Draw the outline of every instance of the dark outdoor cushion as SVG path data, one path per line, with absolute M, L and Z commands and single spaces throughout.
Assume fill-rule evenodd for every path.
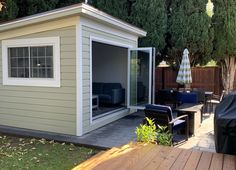
M 125 89 L 123 89 L 120 83 L 106 83 L 94 82 L 93 85 L 93 94 L 95 94 L 99 96 L 99 103 L 106 104 L 119 104 L 125 101 Z
M 102 94 L 103 92 L 103 87 L 104 83 L 97 82 L 93 82 L 95 83 L 92 83 L 92 88 L 93 94 Z
M 159 112 L 168 114 L 168 116 L 171 122 L 172 118 L 173 120 L 172 110 L 170 106 L 161 105 L 153 104 L 148 104 L 144 107 L 147 109 L 152 110 Z
M 102 103 L 106 103 L 111 101 L 112 99 L 113 98 L 109 95 L 105 94 L 99 94 L 99 101 Z
M 158 93 L 158 99 L 159 103 L 164 104 L 169 103 L 173 103 L 175 101 L 173 93 L 173 90 L 169 89 L 159 89 L 157 95 Z
M 180 99 L 181 103 L 198 103 L 198 101 L 197 94 L 194 92 L 189 93 L 185 92 L 184 92 L 180 94 Z
M 205 91 L 202 89 L 199 89 L 191 91 L 197 94 L 198 103 L 204 103 L 205 101 Z
M 103 94 L 107 94 L 111 95 L 113 89 L 121 89 L 122 87 L 120 83 L 104 83 L 103 88 Z
M 180 128 L 184 128 L 186 126 L 185 122 L 186 124 L 185 120 L 177 120 L 175 123 L 174 121 L 173 130 L 178 130 Z

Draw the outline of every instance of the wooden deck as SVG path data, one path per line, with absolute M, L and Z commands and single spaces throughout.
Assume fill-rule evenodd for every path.
M 190 170 L 196 169 L 201 170 L 235 170 L 236 168 L 236 156 L 208 152 L 204 152 L 196 150 L 187 150 L 150 144 L 142 144 L 132 143 L 119 148 L 113 148 L 105 152 L 101 152 L 83 163 L 74 168 L 73 170 L 88 170 L 92 169 L 97 170 L 113 170 L 117 169 L 126 170 L 136 170 L 140 169 L 151 170 L 158 169 L 163 170 L 170 169 L 177 170 L 181 169 Z

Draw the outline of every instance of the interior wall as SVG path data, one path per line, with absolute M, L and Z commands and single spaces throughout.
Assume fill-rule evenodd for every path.
M 127 77 L 128 49 L 110 45 L 105 44 L 96 42 L 93 42 L 92 51 L 92 72 L 93 82 L 98 82 L 117 83 L 121 83 L 123 88 L 125 88 L 127 94 Z

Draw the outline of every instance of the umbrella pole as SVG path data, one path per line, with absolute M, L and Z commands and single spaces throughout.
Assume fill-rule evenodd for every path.
M 185 91 L 191 91 L 191 85 L 189 84 L 184 84 Z

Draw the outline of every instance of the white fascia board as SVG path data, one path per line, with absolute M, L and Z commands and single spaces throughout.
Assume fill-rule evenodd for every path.
M 84 15 L 92 18 L 104 23 L 107 23 L 116 27 L 123 30 L 141 37 L 146 36 L 147 32 L 143 30 L 129 24 L 103 12 L 98 10 L 95 8 L 89 5 L 85 4 L 81 3 L 83 4 L 74 5 L 67 7 L 46 12 L 39 14 L 34 15 L 17 20 L 1 24 L 0 25 L 0 32 L 28 25 L 51 20 L 70 16 L 75 15 Z
M 134 33 L 139 36 L 146 36 L 147 32 L 139 28 L 125 22 L 109 15 L 101 11 L 97 10 L 97 9 L 85 4 L 82 4 L 82 15 L 85 15 L 104 22 L 122 28 L 122 29 L 134 34 Z
M 70 16 L 81 13 L 82 9 L 82 8 L 81 4 L 80 6 L 76 6 L 74 7 L 68 8 L 61 10 L 54 10 L 51 12 L 46 12 L 39 14 L 34 15 L 27 17 L 14 21 L 1 24 L 0 25 L 0 32 L 2 31 L 6 31 L 12 29 L 14 29 L 20 27 L 29 25 L 34 24 L 41 22 L 47 21 L 59 18 L 61 18 L 65 17 Z

